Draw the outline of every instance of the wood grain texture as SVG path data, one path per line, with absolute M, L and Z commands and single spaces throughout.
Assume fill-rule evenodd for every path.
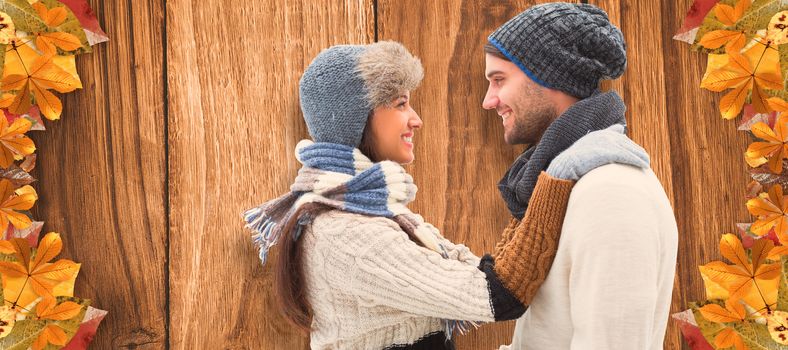
M 241 211 L 286 192 L 299 167 L 292 152 L 297 142 L 308 135 L 298 107 L 297 82 L 308 64 L 323 48 L 340 43 L 368 43 L 374 40 L 374 17 L 372 1 L 323 2 L 283 0 L 245 3 L 230 7 L 220 0 L 200 1 L 175 0 L 167 2 L 168 30 L 169 133 L 170 249 L 170 349 L 308 349 L 308 338 L 294 330 L 279 316 L 271 294 L 271 267 L 262 268 L 243 225 Z
M 425 65 L 425 80 L 413 94 L 413 104 L 425 123 L 416 136 L 416 161 L 408 167 L 420 188 L 412 209 L 440 228 L 449 239 L 468 245 L 477 255 L 492 249 L 509 216 L 494 185 L 522 149 L 505 145 L 499 116 L 480 107 L 486 88 L 482 47 L 490 31 L 537 1 L 389 0 L 353 0 L 334 2 L 272 0 L 227 6 L 225 1 L 169 0 L 165 1 L 90 1 L 111 40 L 76 60 L 85 88 L 63 96 L 63 121 L 47 122 L 48 131 L 31 133 L 38 147 L 37 189 L 41 198 L 33 213 L 47 224 L 45 229 L 63 233 L 64 257 L 83 263 L 75 293 L 110 311 L 93 342 L 94 349 L 308 349 L 308 339 L 281 320 L 271 297 L 271 267 L 262 268 L 242 226 L 241 211 L 286 191 L 299 166 L 292 153 L 296 143 L 308 135 L 298 106 L 297 84 L 302 72 L 320 50 L 337 43 L 369 43 L 376 39 L 402 41 Z M 734 223 L 750 220 L 743 196 L 748 177 L 742 155 L 747 146 L 747 135 L 736 131 L 736 122 L 722 120 L 716 108 L 721 95 L 698 88 L 707 56 L 690 51 L 687 44 L 671 40 L 692 1 L 588 0 L 608 11 L 612 21 L 622 28 L 628 44 L 629 67 L 623 78 L 605 85 L 619 90 L 628 107 L 627 117 L 632 137 L 650 152 L 653 167 L 672 202 L 679 224 L 679 256 L 672 311 L 684 310 L 688 302 L 705 298 L 697 266 L 719 258 L 718 245 L 721 234 L 735 230 Z M 485 326 L 458 339 L 458 349 L 492 349 L 511 340 L 513 322 Z M 671 321 L 664 349 L 688 349 Z
M 111 40 L 95 47 L 93 53 L 78 56 L 76 62 L 84 88 L 62 96 L 64 108 L 61 121 L 44 123 L 49 130 L 31 133 L 37 146 L 38 164 L 34 174 L 39 180 L 35 185 L 41 198 L 35 208 L 35 218 L 46 221 L 45 230 L 62 232 L 64 250 L 61 256 L 82 263 L 81 271 L 76 284 L 75 295 L 93 300 L 95 306 L 109 311 L 93 341 L 92 349 L 160 349 L 166 346 L 166 190 L 164 97 L 163 36 L 164 28 L 163 1 L 120 0 L 107 2 L 89 1 Z

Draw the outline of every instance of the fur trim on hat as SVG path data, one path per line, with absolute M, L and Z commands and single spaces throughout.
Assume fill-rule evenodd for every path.
M 379 106 L 391 104 L 393 100 L 405 92 L 415 89 L 420 83 L 423 78 L 423 68 L 419 59 L 411 54 L 404 46 L 399 43 L 391 41 L 383 41 L 368 45 L 364 52 L 360 55 L 356 70 L 363 79 L 367 88 L 367 99 L 373 109 Z

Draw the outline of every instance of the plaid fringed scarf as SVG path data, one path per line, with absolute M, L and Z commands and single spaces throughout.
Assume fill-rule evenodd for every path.
M 308 203 L 319 203 L 339 210 L 366 215 L 387 217 L 395 221 L 410 235 L 418 240 L 424 246 L 446 256 L 444 250 L 437 240 L 432 226 L 423 222 L 405 206 L 415 198 L 417 190 L 412 178 L 400 165 L 390 161 L 374 163 L 358 150 L 348 146 L 330 143 L 316 143 L 303 139 L 296 147 L 297 158 L 303 165 L 290 188 L 290 192 L 245 212 L 244 217 L 248 228 L 254 232 L 253 239 L 260 251 L 260 260 L 265 264 L 270 247 L 276 244 L 281 234 L 282 224 L 292 219 L 298 209 Z M 304 226 L 310 223 L 314 218 L 309 212 L 302 212 L 298 218 L 296 230 L 293 239 L 298 239 Z
M 405 207 L 415 198 L 417 190 L 412 178 L 399 164 L 389 161 L 374 163 L 357 149 L 344 145 L 329 143 L 316 143 L 304 139 L 296 145 L 296 157 L 303 165 L 288 193 L 245 212 L 246 227 L 253 232 L 253 241 L 258 248 L 261 261 L 265 264 L 269 250 L 280 238 L 283 224 L 291 220 L 298 220 L 292 239 L 298 240 L 304 228 L 315 218 L 310 211 L 298 211 L 305 205 L 311 203 L 322 204 L 339 210 L 366 215 L 387 217 L 393 220 L 408 234 L 424 246 L 448 258 L 447 252 L 437 239 L 438 230 Z M 473 322 L 445 320 L 446 332 L 449 339 L 453 330 L 465 331 L 472 326 L 477 325 Z M 298 212 L 299 218 L 293 218 Z

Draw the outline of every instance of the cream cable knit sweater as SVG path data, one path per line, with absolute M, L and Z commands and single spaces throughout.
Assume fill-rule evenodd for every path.
M 453 244 L 441 237 L 441 242 L 449 251 L 450 259 L 444 259 L 434 252 L 417 245 L 392 220 L 337 211 L 332 211 L 317 217 L 302 239 L 305 259 L 305 272 L 309 299 L 313 310 L 313 329 L 311 336 L 311 349 L 379 349 L 395 344 L 411 344 L 430 333 L 442 331 L 441 318 L 454 319 L 470 319 L 487 322 L 494 321 L 485 273 L 478 268 L 479 260 L 466 246 Z
M 527 311 L 517 322 L 512 346 L 502 346 L 500 350 L 662 350 L 669 312 L 676 264 L 678 232 L 673 210 L 662 186 L 651 170 L 613 164 L 600 167 L 588 173 L 575 184 L 570 196 L 557 253 L 550 271 Z

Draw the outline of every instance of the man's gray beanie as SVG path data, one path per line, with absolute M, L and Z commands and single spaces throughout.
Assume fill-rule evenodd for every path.
M 606 13 L 600 8 L 587 4 L 555 3 L 547 3 L 529 8 L 501 26 L 488 37 L 489 42 L 496 47 L 534 81 L 543 86 L 565 92 L 575 97 L 583 99 L 589 96 L 598 89 L 600 80 L 617 78 L 622 75 L 626 67 L 626 47 L 622 33 L 618 28 L 611 24 Z
M 337 45 L 324 50 L 314 59 L 302 76 L 300 82 L 300 104 L 310 135 L 315 142 L 326 142 L 358 147 L 370 112 L 376 107 L 389 104 L 400 95 L 417 87 L 423 77 L 423 69 L 419 59 L 410 54 L 400 43 L 384 41 L 366 45 Z

